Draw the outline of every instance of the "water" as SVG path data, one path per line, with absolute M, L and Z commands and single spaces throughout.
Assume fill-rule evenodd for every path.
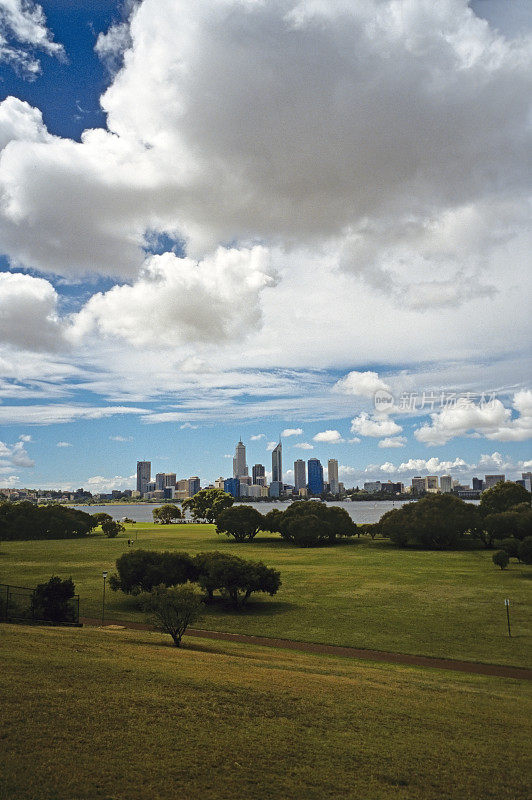
M 345 509 L 356 523 L 373 523 L 379 521 L 383 514 L 393 508 L 398 508 L 408 501 L 397 500 L 393 501 L 328 502 L 327 505 L 336 505 Z M 142 523 L 153 522 L 152 510 L 163 504 L 140 504 L 86 505 L 74 506 L 74 508 L 93 514 L 100 512 L 107 513 L 116 520 L 120 520 L 125 516 L 137 522 Z M 259 503 L 251 503 L 260 513 L 264 514 L 273 509 L 285 510 L 290 503 L 278 502 L 261 502 Z

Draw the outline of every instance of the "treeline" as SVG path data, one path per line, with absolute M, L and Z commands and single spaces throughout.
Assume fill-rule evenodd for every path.
M 85 536 L 91 532 L 98 524 L 93 516 L 84 512 L 64 506 L 56 505 L 37 506 L 29 502 L 6 502 L 0 503 L 0 540 L 8 541 L 21 540 L 39 540 L 77 538 Z

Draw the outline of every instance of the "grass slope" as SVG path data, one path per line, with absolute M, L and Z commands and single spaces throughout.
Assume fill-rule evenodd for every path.
M 522 800 L 529 796 L 526 783 L 530 710 L 530 687 L 513 680 L 441 673 L 436 671 L 362 663 L 238 644 L 188 640 L 181 651 L 167 645 L 161 634 L 121 630 L 1 627 L 3 644 L 0 715 L 4 754 L 0 782 L 1 800 L 164 800 L 172 798 L 222 800 L 244 797 L 250 800 L 317 800 L 345 798 L 372 800 Z
M 276 597 L 260 596 L 245 613 L 235 614 L 220 606 L 210 609 L 201 627 L 227 631 L 496 663 L 529 666 L 532 637 L 530 606 L 532 569 L 512 561 L 509 570 L 501 571 L 491 563 L 492 551 L 454 552 L 407 551 L 392 548 L 383 541 L 358 541 L 332 548 L 301 549 L 262 534 L 252 543 L 239 544 L 215 533 L 212 525 L 140 526 L 131 526 L 125 535 L 111 540 L 97 535 L 85 540 L 0 543 L 0 582 L 32 586 L 56 573 L 64 577 L 72 577 L 81 596 L 81 615 L 98 617 L 101 613 L 102 569 L 113 570 L 116 558 L 127 549 L 127 536 L 137 537 L 136 547 L 187 551 L 191 553 L 215 549 L 262 561 L 281 570 L 283 585 Z M 106 592 L 106 612 L 108 619 L 142 619 L 133 600 L 121 593 Z M 507 637 L 504 597 L 511 598 L 512 638 Z

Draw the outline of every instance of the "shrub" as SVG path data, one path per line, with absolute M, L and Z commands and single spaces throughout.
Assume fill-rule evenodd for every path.
M 508 554 L 509 558 L 513 558 L 520 559 L 519 553 L 519 549 L 520 541 L 513 537 L 509 537 L 503 539 L 497 543 L 497 546 Z
M 125 532 L 125 527 L 120 523 L 111 519 L 105 521 L 101 523 L 101 527 L 104 534 L 109 538 L 115 538 L 120 533 Z
M 509 563 L 509 556 L 506 550 L 501 550 L 496 552 L 492 555 L 492 559 L 493 563 L 501 568 L 501 570 L 506 568 Z
M 72 606 L 69 602 L 74 596 L 75 590 L 75 586 L 72 579 L 63 580 L 56 576 L 52 576 L 48 582 L 40 584 L 36 588 L 32 600 L 32 611 L 36 619 L 46 620 L 56 623 L 73 621 L 73 611 Z
M 430 494 L 416 502 L 406 504 L 400 508 L 385 513 L 378 524 L 380 535 L 389 538 L 398 547 L 414 547 L 430 549 L 449 549 L 457 547 L 468 532 L 476 533 L 480 520 L 477 508 L 450 494 Z
M 166 551 L 161 552 L 138 549 L 129 551 L 121 555 L 116 562 L 117 574 L 111 575 L 109 582 L 110 588 L 115 591 L 120 590 L 133 595 L 150 591 L 158 585 L 171 586 L 184 583 L 190 580 L 195 580 L 197 574 L 191 558 L 187 553 Z
M 58 505 L 36 506 L 29 502 L 25 501 L 20 503 L 5 502 L 0 504 L 0 539 L 7 540 L 35 540 L 75 538 L 85 536 L 96 527 L 97 523 L 93 516 L 84 512 L 64 506 Z
M 159 585 L 150 592 L 141 595 L 140 600 L 142 607 L 156 628 L 171 635 L 176 647 L 180 646 L 182 637 L 188 626 L 202 617 L 204 604 L 201 598 L 192 586 L 167 587 L 163 585 Z
M 96 521 L 98 525 L 102 525 L 103 523 L 108 522 L 113 520 L 112 516 L 107 513 L 103 512 L 98 512 L 94 514 L 92 514 L 93 519 L 96 520 Z
M 283 513 L 277 524 L 282 537 L 286 540 L 305 547 L 335 542 L 338 537 L 349 537 L 355 535 L 357 531 L 357 527 L 345 509 L 336 506 L 330 507 L 320 501 L 296 501 Z
M 218 533 L 224 533 L 228 536 L 233 536 L 236 541 L 240 542 L 252 540 L 261 529 L 264 518 L 256 509 L 248 505 L 237 505 L 222 511 L 218 514 L 216 525 L 216 529 Z
M 527 537 L 519 544 L 519 557 L 522 562 L 527 565 L 532 565 L 532 537 Z
M 508 511 L 518 504 L 525 503 L 530 507 L 530 494 L 522 485 L 512 482 L 500 482 L 493 487 L 487 490 L 482 493 L 479 508 L 482 515 L 496 514 Z
M 277 570 L 267 567 L 261 562 L 247 561 L 236 556 L 215 552 L 199 554 L 194 560 L 198 575 L 198 583 L 207 593 L 209 600 L 213 598 L 214 591 L 219 590 L 222 594 L 230 599 L 233 607 L 238 608 L 244 607 L 253 592 L 264 592 L 273 596 L 278 590 L 281 584 L 280 574 Z
M 174 504 L 165 504 L 157 508 L 153 509 L 152 512 L 154 522 L 158 522 L 162 524 L 170 524 L 171 522 L 182 518 L 181 510 Z

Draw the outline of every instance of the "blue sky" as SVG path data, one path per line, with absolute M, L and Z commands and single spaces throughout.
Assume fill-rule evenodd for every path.
M 302 432 L 283 437 L 285 469 L 298 457 L 338 458 L 341 478 L 349 487 L 375 478 L 409 481 L 413 475 L 451 472 L 458 480 L 497 471 L 516 477 L 531 467 L 532 397 L 530 386 L 529 184 L 522 168 L 530 134 L 526 119 L 530 94 L 531 24 L 528 4 L 459 0 L 417 9 L 405 3 L 400 21 L 380 7 L 284 2 L 266 7 L 214 0 L 73 3 L 63 0 L 7 6 L 0 1 L 0 315 L 0 486 L 129 488 L 137 459 L 151 459 L 154 470 L 200 475 L 205 482 L 232 472 L 230 458 L 240 435 L 248 447 L 248 462 L 270 464 L 268 446 L 286 428 Z M 393 398 L 385 408 L 374 403 L 376 391 Z

